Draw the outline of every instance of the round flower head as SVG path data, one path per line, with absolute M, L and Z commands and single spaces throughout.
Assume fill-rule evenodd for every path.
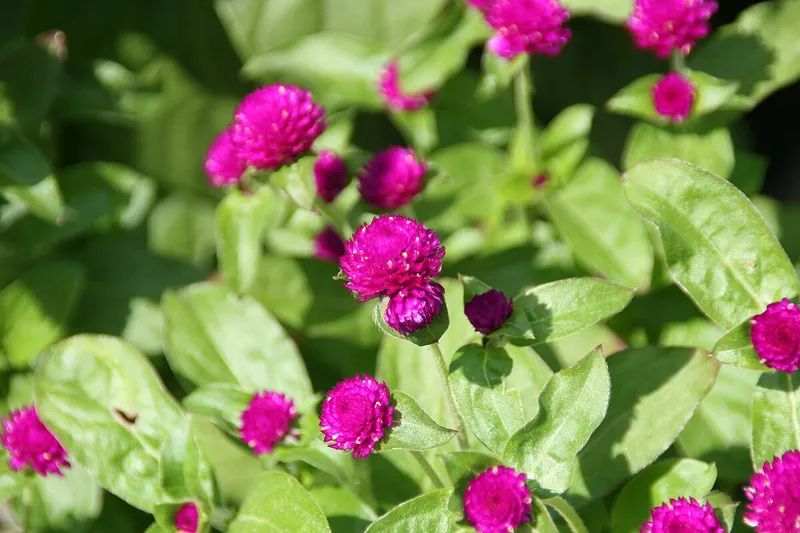
M 744 489 L 744 493 L 749 501 L 744 514 L 744 522 L 759 533 L 794 533 L 800 530 L 800 451 L 790 451 L 779 457 L 773 459 L 772 463 L 765 463 L 759 471 L 752 476 L 749 486 Z
M 523 53 L 557 56 L 571 37 L 571 31 L 563 26 L 570 17 L 569 11 L 557 0 L 496 0 L 483 10 L 486 20 L 496 32 L 487 45 L 490 50 L 499 56 L 509 60 Z
M 668 57 L 675 49 L 685 56 L 690 53 L 697 40 L 706 37 L 710 31 L 709 20 L 718 8 L 717 0 L 636 0 L 633 11 L 626 24 L 633 37 L 636 44 L 640 49 L 653 51 L 657 57 L 664 59 Z
M 400 333 L 407 334 L 429 326 L 439 314 L 444 300 L 444 288 L 435 281 L 428 284 L 408 289 L 402 289 L 390 297 L 384 315 L 384 319 L 388 325 Z
M 641 528 L 641 533 L 727 533 L 720 524 L 711 505 L 707 503 L 703 505 L 693 499 L 678 498 L 653 509 L 651 513 L 651 519 L 643 524 Z
M 379 87 L 380 93 L 386 105 L 390 110 L 398 112 L 405 111 L 412 111 L 420 109 L 426 106 L 435 94 L 432 90 L 416 94 L 408 94 L 404 93 L 400 85 L 399 66 L 397 61 L 391 61 L 383 69 L 379 82 Z
M 240 157 L 249 165 L 259 169 L 273 169 L 292 162 L 302 153 L 310 149 L 313 143 L 326 127 L 326 122 L 323 108 L 314 102 L 310 92 L 292 85 L 277 84 L 262 87 L 245 97 L 236 110 L 231 131 L 231 139 Z
M 246 169 L 246 163 L 240 159 L 232 143 L 230 135 L 230 130 L 226 130 L 219 134 L 208 149 L 204 163 L 204 169 L 209 178 L 209 184 L 213 187 L 222 187 L 238 183 Z
M 413 150 L 401 147 L 393 147 L 378 153 L 358 172 L 359 189 L 364 200 L 372 206 L 380 209 L 393 210 L 401 207 L 411 202 L 414 197 L 422 191 L 424 174 L 427 170 L 427 163 L 417 160 Z
M 359 301 L 363 302 L 379 296 L 390 296 L 403 289 L 408 290 L 428 284 L 431 279 L 439 275 L 445 251 L 434 231 L 426 228 L 422 223 L 410 218 L 394 215 L 383 215 L 375 218 L 369 223 L 361 226 L 345 244 L 345 253 L 339 260 L 342 271 L 347 278 L 346 287 L 355 294 Z
M 362 374 L 339 382 L 327 395 L 322 404 L 320 419 L 320 427 L 324 436 L 324 440 L 331 448 L 339 450 L 352 450 L 354 458 L 364 458 L 372 452 L 376 443 L 384 436 L 384 428 L 392 425 L 394 408 L 390 404 L 390 392 L 385 383 L 376 381 L 373 377 Z
M 197 533 L 198 530 L 199 514 L 196 504 L 190 502 L 182 505 L 176 513 L 174 522 L 178 533 Z
M 769 305 L 765 312 L 751 319 L 751 339 L 754 347 L 762 363 L 774 369 L 790 373 L 796 372 L 800 366 L 800 307 L 786 299 Z
M 695 98 L 695 90 L 693 85 L 687 78 L 676 72 L 670 72 L 663 77 L 653 86 L 652 93 L 652 97 L 656 111 L 662 116 L 674 123 L 680 123 L 687 119 L 691 111 Z
M 349 181 L 349 172 L 345 161 L 332 152 L 326 151 L 320 153 L 313 169 L 317 192 L 325 203 L 331 203 L 347 185 Z
M 492 333 L 498 330 L 506 320 L 510 317 L 513 312 L 514 307 L 513 300 L 507 297 L 500 291 L 493 289 L 482 294 L 474 296 L 465 306 L 465 313 L 469 321 L 477 331 L 485 335 Z
M 42 423 L 34 407 L 28 406 L 10 413 L 8 417 L 3 419 L 3 430 L 0 439 L 9 456 L 9 465 L 12 470 L 19 471 L 29 467 L 39 474 L 45 476 L 52 474 L 63 476 L 61 468 L 69 468 L 70 464 L 66 459 L 67 453 L 55 437 Z
M 338 262 L 339 258 L 345 253 L 344 243 L 336 231 L 331 227 L 326 227 L 315 239 L 314 243 L 315 251 L 315 257 L 320 260 L 332 262 Z
M 464 511 L 467 521 L 475 528 L 478 533 L 507 533 L 513 531 L 522 524 L 531 521 L 532 500 L 530 492 L 526 486 L 526 474 L 516 472 L 514 469 L 500 466 L 490 468 L 479 475 L 468 484 L 464 496 Z
M 247 407 L 241 414 L 241 424 L 239 431 L 242 440 L 258 455 L 272 452 L 274 446 L 285 438 L 290 432 L 291 426 L 297 415 L 293 401 L 282 394 L 269 391 L 264 391 L 255 394 Z

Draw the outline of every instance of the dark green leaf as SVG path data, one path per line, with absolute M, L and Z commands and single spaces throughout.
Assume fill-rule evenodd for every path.
M 759 469 L 767 462 L 787 451 L 800 449 L 800 380 L 791 374 L 776 371 L 761 376 L 753 396 L 753 415 L 752 456 L 754 469 Z
M 59 186 L 44 155 L 32 144 L 20 137 L 7 132 L 0 131 L 0 193 L 7 201 L 23 203 L 31 213 L 51 223 L 63 223 L 65 208 Z
M 30 39 L 22 38 L 4 50 L 0 62 L 0 123 L 11 122 L 31 136 L 39 134 L 42 123 L 46 118 L 62 86 L 63 59 L 58 54 L 49 52 L 41 43 L 34 44 Z M 10 116 L 6 116 L 3 109 L 6 98 Z M 6 3 L 4 15 L 8 15 L 9 5 Z M 24 25 L 21 21 L 17 24 L 20 27 Z M 13 22 L 8 20 L 13 27 Z
M 402 531 L 416 531 L 430 533 L 451 533 L 451 520 L 448 509 L 448 502 L 452 494 L 452 489 L 444 489 L 425 494 L 399 505 L 373 523 L 364 533 L 394 533 Z
M 714 356 L 721 362 L 728 365 L 751 369 L 764 371 L 768 369 L 761 361 L 752 343 L 750 335 L 751 330 L 750 319 L 732 329 L 721 338 L 714 347 Z
M 534 498 L 532 511 L 533 520 L 531 526 L 530 526 L 533 533 L 560 533 L 556 525 L 544 504 L 539 498 Z
M 214 202 L 206 198 L 186 193 L 174 193 L 159 202 L 154 208 L 148 219 L 148 249 L 160 256 L 191 262 L 200 266 L 208 266 L 212 263 L 216 247 L 215 239 Z
M 456 435 L 456 431 L 442 427 L 433 421 L 422 409 L 412 397 L 400 391 L 394 391 L 392 395 L 395 407 L 394 414 L 394 422 L 384 438 L 379 444 L 380 451 L 386 451 L 398 449 L 418 451 L 436 448 L 447 443 Z

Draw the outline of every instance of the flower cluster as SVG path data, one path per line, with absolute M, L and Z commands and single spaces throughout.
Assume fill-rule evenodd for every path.
M 641 533 L 671 533 L 675 532 L 690 533 L 727 533 L 720 524 L 710 503 L 701 504 L 694 499 L 677 498 L 653 509 L 650 520 L 642 524 Z
M 392 111 L 398 112 L 418 110 L 426 106 L 433 97 L 435 93 L 431 90 L 416 94 L 408 94 L 403 91 L 400 85 L 400 79 L 399 66 L 397 61 L 391 61 L 384 68 L 379 81 L 379 91 L 387 107 Z
M 754 347 L 762 363 L 773 369 L 793 373 L 800 369 L 800 307 L 787 299 L 767 305 L 765 312 L 751 319 L 751 339 Z
M 487 335 L 497 331 L 504 322 L 510 317 L 513 312 L 514 308 L 513 300 L 507 297 L 500 291 L 493 289 L 482 294 L 474 296 L 465 306 L 465 314 L 477 332 Z
M 532 501 L 531 494 L 526 485 L 526 475 L 507 467 L 498 466 L 490 468 L 479 475 L 468 484 L 464 496 L 464 513 L 468 522 L 473 526 L 478 533 L 506 533 L 514 530 L 524 523 L 530 522 L 531 518 Z
M 679 73 L 675 72 L 671 72 L 662 77 L 653 87 L 652 94 L 654 105 L 657 113 L 674 123 L 680 123 L 686 120 L 690 115 L 695 98 L 695 89 L 691 81 L 686 78 Z
M 38 474 L 45 476 L 52 474 L 62 476 L 62 468 L 70 468 L 70 463 L 66 460 L 67 452 L 52 433 L 42 423 L 35 408 L 28 406 L 10 413 L 8 418 L 3 419 L 2 423 L 3 427 L 0 441 L 9 454 L 9 465 L 12 470 L 19 471 L 29 467 Z
M 800 526 L 800 451 L 792 450 L 763 465 L 759 471 L 752 476 L 750 483 L 744 490 L 745 496 L 749 501 L 744 516 L 744 522 L 753 528 L 758 533 L 782 533 L 792 531 L 797 531 Z
M 282 394 L 270 391 L 263 391 L 254 395 L 248 406 L 240 415 L 241 423 L 239 430 L 242 441 L 253 450 L 256 455 L 271 453 L 277 443 L 281 441 L 290 433 L 292 425 L 297 416 L 296 410 L 293 401 Z
M 636 44 L 640 49 L 653 51 L 658 58 L 667 58 L 674 50 L 685 56 L 689 54 L 698 40 L 707 36 L 710 30 L 708 21 L 718 8 L 717 0 L 636 0 L 633 11 L 626 24 Z

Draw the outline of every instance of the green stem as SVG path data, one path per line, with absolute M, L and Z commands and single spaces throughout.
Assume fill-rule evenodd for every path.
M 440 489 L 446 486 L 438 474 L 433 467 L 428 461 L 422 452 L 418 451 L 410 451 L 410 454 L 415 458 L 426 474 L 431 480 L 436 488 Z
M 683 55 L 679 49 L 674 49 L 670 57 L 670 66 L 671 70 L 679 73 L 683 73 L 686 69 L 685 59 Z
M 514 98 L 517 121 L 517 126 L 511 143 L 510 150 L 511 159 L 514 170 L 526 174 L 533 172 L 537 166 L 534 117 L 532 107 L 532 101 L 534 90 L 529 64 L 527 60 L 514 77 Z
M 22 533 L 29 533 L 31 524 L 31 515 L 33 503 L 33 480 L 29 480 L 29 484 L 25 488 L 22 495 L 22 501 L 24 509 L 21 527 L 22 525 Z
M 468 448 L 468 443 L 466 431 L 466 426 L 462 417 L 456 406 L 455 397 L 449 384 L 447 367 L 439 343 L 435 343 L 428 346 L 433 356 L 445 393 L 445 400 L 456 422 L 458 433 L 457 437 L 458 447 L 461 450 Z

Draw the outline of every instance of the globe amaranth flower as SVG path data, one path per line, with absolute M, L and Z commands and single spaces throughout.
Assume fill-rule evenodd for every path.
M 384 68 L 381 74 L 379 82 L 379 90 L 386 106 L 391 110 L 396 112 L 417 110 L 426 106 L 434 96 L 435 91 L 426 91 L 415 94 L 406 94 L 402 89 L 400 83 L 399 65 L 397 61 L 390 61 Z
M 467 521 L 475 528 L 478 533 L 507 533 L 513 531 L 522 524 L 530 522 L 532 503 L 531 493 L 527 487 L 525 474 L 517 472 L 511 468 L 500 466 L 490 468 L 479 475 L 468 484 L 464 496 L 464 511 Z
M 800 366 L 800 308 L 786 298 L 782 300 L 768 305 L 765 312 L 751 319 L 751 339 L 754 347 L 762 363 L 774 369 L 790 373 L 796 372 Z
M 339 259 L 345 252 L 344 242 L 336 231 L 331 227 L 327 227 L 314 239 L 314 254 L 317 259 L 330 262 L 338 262 Z
M 327 125 L 323 108 L 314 102 L 310 92 L 292 85 L 276 84 L 262 87 L 245 97 L 236 110 L 231 130 L 231 139 L 238 154 L 248 165 L 260 169 L 274 169 L 292 162 L 302 153 L 310 149 L 317 137 L 323 132 Z
M 241 424 L 239 430 L 240 435 L 244 443 L 251 448 L 256 455 L 266 454 L 272 452 L 276 444 L 280 442 L 290 433 L 292 424 L 297 416 L 296 410 L 293 401 L 282 394 L 270 391 L 262 391 L 254 395 L 248 406 L 241 414 Z
M 332 152 L 325 151 L 320 153 L 315 163 L 313 170 L 317 193 L 325 203 L 331 203 L 349 183 L 349 173 L 348 168 L 344 160 Z
M 651 513 L 651 519 L 643 524 L 641 528 L 641 533 L 727 533 L 720 524 L 710 503 L 701 504 L 694 499 L 677 498 L 653 509 Z
M 746 508 L 743 519 L 745 523 L 760 533 L 793 533 L 800 530 L 800 452 L 792 450 L 764 464 L 758 472 L 753 475 L 748 486 L 744 489 L 744 493 L 749 502 Z
M 697 41 L 707 36 L 710 30 L 709 20 L 718 8 L 717 0 L 636 0 L 632 13 L 627 21 L 626 25 L 633 37 L 636 44 L 640 49 L 653 51 L 657 57 L 665 59 L 676 49 L 684 56 L 689 54 Z
M 19 471 L 29 467 L 39 474 L 45 476 L 52 474 L 63 476 L 61 468 L 69 468 L 70 464 L 66 459 L 67 453 L 56 438 L 42 423 L 35 408 L 30 405 L 21 409 L 10 412 L 9 417 L 2 420 L 3 429 L 0 441 L 9 454 L 9 465 L 12 470 Z
M 487 44 L 488 48 L 497 55 L 509 60 L 522 53 L 557 56 L 571 37 L 571 31 L 563 25 L 570 19 L 569 11 L 557 0 L 496 0 L 483 9 L 486 21 L 496 32 Z
M 485 335 L 492 333 L 498 330 L 506 320 L 510 317 L 514 309 L 513 299 L 507 297 L 500 291 L 493 289 L 481 294 L 474 296 L 465 306 L 465 313 L 469 321 L 477 331 Z
M 426 228 L 423 224 L 411 218 L 395 215 L 382 215 L 361 226 L 345 244 L 345 253 L 339 260 L 341 269 L 347 279 L 345 286 L 362 302 L 381 296 L 390 296 L 404 289 L 408 290 L 426 285 L 441 272 L 443 258 L 445 251 L 434 231 Z
M 218 135 L 209 148 L 205 157 L 204 166 L 205 171 L 209 179 L 209 184 L 213 187 L 224 187 L 229 185 L 233 185 L 239 182 L 247 167 L 246 163 L 241 159 L 232 143 L 230 135 L 230 130 L 228 128 Z
M 390 327 L 403 334 L 407 334 L 429 326 L 440 313 L 444 300 L 444 288 L 436 282 L 431 283 L 408 289 L 402 289 L 390 297 L 384 313 L 384 320 Z
M 178 533 L 197 533 L 199 525 L 199 512 L 196 504 L 190 502 L 182 505 L 178 510 L 175 516 L 174 523 Z
M 325 441 L 332 448 L 339 450 L 352 450 L 354 458 L 364 458 L 372 452 L 376 444 L 384 435 L 386 428 L 392 425 L 394 408 L 390 403 L 390 392 L 385 383 L 379 382 L 370 376 L 362 374 L 339 382 L 327 395 L 322 404 L 320 419 L 320 426 Z
M 680 123 L 687 119 L 691 112 L 695 97 L 695 89 L 692 82 L 677 72 L 670 72 L 663 77 L 653 86 L 652 93 L 653 102 L 656 110 L 661 116 L 665 117 L 674 123 Z
M 427 164 L 423 161 L 419 161 L 412 149 L 401 147 L 392 147 L 371 158 L 358 173 L 359 189 L 364 200 L 372 206 L 380 209 L 393 210 L 401 207 L 412 201 L 414 197 L 422 191 L 424 176 L 427 170 Z

